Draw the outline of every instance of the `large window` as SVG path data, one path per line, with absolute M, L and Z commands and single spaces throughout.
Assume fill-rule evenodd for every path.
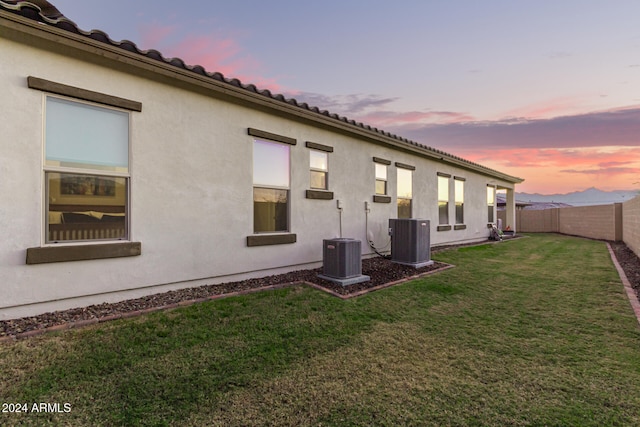
M 388 166 L 385 164 L 375 163 L 375 195 L 387 195 L 387 172 Z
M 438 175 L 438 201 L 439 223 L 441 225 L 445 225 L 449 224 L 449 176 L 442 176 Z
M 45 241 L 49 243 L 66 241 L 121 240 L 128 238 L 129 150 L 129 112 L 56 97 L 47 96 L 45 119 L 45 159 L 44 168 L 46 199 L 45 222 L 46 226 Z
M 398 218 L 412 218 L 412 177 L 413 173 L 410 169 L 397 168 L 397 194 L 398 214 Z
M 487 198 L 488 216 L 488 220 L 489 224 L 494 222 L 495 200 L 495 188 L 492 186 L 487 186 Z
M 328 190 L 328 153 L 323 151 L 310 150 L 310 188 L 316 190 Z
M 454 180 L 455 206 L 455 216 L 456 224 L 464 224 L 464 183 L 465 183 L 464 179 L 456 178 Z
M 289 198 L 290 176 L 290 149 L 289 145 L 255 139 L 254 143 L 253 170 L 253 181 L 254 233 L 273 232 L 285 232 L 289 230 Z

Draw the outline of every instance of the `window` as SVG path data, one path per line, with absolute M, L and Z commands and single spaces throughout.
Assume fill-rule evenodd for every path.
M 387 165 L 379 163 L 375 163 L 375 195 L 387 195 Z
M 495 200 L 495 188 L 492 186 L 487 186 L 487 198 L 488 216 L 488 220 L 489 224 L 494 222 Z
M 438 201 L 439 223 L 440 225 L 444 225 L 449 224 L 449 215 L 448 211 L 449 209 L 449 176 L 442 176 L 438 175 Z
M 310 188 L 317 190 L 328 190 L 328 153 L 322 151 L 310 150 Z
M 398 214 L 398 218 L 412 218 L 412 171 L 408 169 L 398 168 L 397 171 L 397 194 Z
M 289 197 L 290 175 L 290 145 L 255 139 L 254 144 L 253 184 L 254 228 L 254 233 L 273 232 L 285 232 L 289 230 Z
M 455 218 L 456 224 L 464 224 L 464 183 L 465 183 L 464 179 L 458 178 L 454 178 L 455 208 Z
M 45 108 L 45 155 L 44 170 L 46 207 L 45 220 L 46 228 L 45 239 L 47 243 L 69 241 L 128 240 L 129 148 L 129 112 L 51 96 L 47 96 Z

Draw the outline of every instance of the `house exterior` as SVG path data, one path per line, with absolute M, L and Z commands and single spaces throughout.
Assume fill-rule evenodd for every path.
M 239 280 L 321 265 L 323 239 L 343 236 L 362 240 L 362 256 L 374 255 L 369 241 L 379 250 L 389 251 L 388 219 L 402 217 L 429 219 L 432 245 L 485 240 L 489 234 L 487 226 L 496 220 L 496 189 L 507 190 L 507 221 L 515 229 L 515 186 L 523 180 L 298 102 L 186 64 L 177 59 L 167 60 L 156 51 L 140 51 L 132 42 L 113 42 L 101 31 L 84 32 L 44 2 L 29 3 L 0 0 L 0 102 L 4 125 L 0 138 L 1 204 L 0 225 L 5 235 L 0 241 L 0 319 L 5 320 L 49 311 L 129 299 L 173 289 Z

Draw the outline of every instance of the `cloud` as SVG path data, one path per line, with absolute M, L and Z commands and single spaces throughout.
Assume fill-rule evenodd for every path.
M 143 48 L 147 49 L 151 48 L 158 49 L 158 46 L 172 34 L 176 31 L 177 27 L 173 25 L 159 25 L 144 25 L 140 26 L 141 40 L 140 44 Z
M 559 149 L 610 146 L 640 146 L 640 108 L 635 106 L 611 110 L 553 116 L 559 112 L 565 112 L 575 108 L 576 98 L 559 98 L 542 105 L 532 106 L 513 111 L 499 120 L 478 121 L 469 113 L 452 111 L 422 110 L 402 110 L 394 107 L 399 98 L 367 94 L 329 96 L 306 92 L 295 92 L 287 95 L 310 104 L 384 130 L 451 153 L 466 152 L 487 147 L 494 149 Z
M 524 105 L 506 112 L 501 116 L 505 117 L 525 119 L 529 120 L 551 118 L 561 116 L 569 116 L 584 112 L 584 105 L 587 101 L 584 97 L 570 96 L 568 97 L 558 97 L 550 99 L 537 103 Z
M 374 123 L 379 126 L 387 128 L 394 128 L 400 126 L 405 126 L 414 128 L 419 126 L 423 123 L 455 123 L 473 120 L 472 116 L 462 113 L 443 111 L 413 111 L 405 112 L 379 111 L 365 114 L 357 118 L 366 123 Z
M 176 57 L 182 59 L 187 65 L 200 65 L 210 72 L 220 72 L 228 78 L 239 78 L 244 84 L 253 83 L 261 89 L 268 89 L 275 92 L 281 91 L 282 87 L 275 79 L 263 77 L 263 66 L 259 61 L 244 51 L 242 47 L 236 40 L 231 38 L 219 37 L 213 34 L 196 35 L 192 34 L 185 34 L 178 25 L 163 25 L 153 24 L 140 26 L 141 38 L 141 46 L 158 50 L 166 57 Z
M 640 146 L 640 108 L 629 108 L 620 110 L 590 113 L 535 120 L 513 118 L 499 121 L 467 122 L 459 122 L 440 124 L 426 124 L 419 126 L 393 126 L 389 130 L 420 142 L 446 150 L 464 150 L 488 146 L 498 149 L 515 148 L 568 148 L 610 146 Z
M 432 111 L 428 109 L 421 111 L 398 111 L 392 104 L 401 98 L 385 97 L 373 94 L 356 94 L 329 96 L 308 92 L 291 92 L 286 95 L 324 110 L 328 110 L 333 113 L 343 115 L 351 119 L 384 129 L 401 126 L 417 126 L 428 123 L 449 123 L 474 120 L 473 116 L 463 113 L 444 111 Z
M 528 148 L 494 149 L 486 147 L 454 152 L 459 156 L 511 175 L 523 177 L 525 181 L 520 187 L 520 191 L 549 193 L 582 190 L 593 186 L 603 189 L 631 189 L 640 176 L 640 147 L 594 147 L 563 149 L 540 149 Z
M 516 148 L 495 150 L 491 147 L 473 149 L 463 151 L 468 159 L 480 162 L 485 161 L 492 161 L 511 168 L 536 167 L 550 167 L 575 170 L 592 168 L 596 167 L 602 169 L 628 168 L 633 169 L 640 168 L 640 147 L 590 147 L 571 149 L 548 149 Z
M 344 115 L 351 118 L 371 109 L 379 110 L 389 108 L 389 106 L 399 98 L 392 98 L 369 94 L 356 94 L 329 96 L 312 92 L 296 91 L 291 91 L 284 94 L 301 102 L 305 102 L 322 110 L 328 110 L 333 113 Z
M 602 168 L 581 170 L 571 169 L 563 169 L 559 172 L 567 173 L 580 174 L 593 175 L 612 176 L 623 175 L 636 174 L 640 174 L 640 167 L 636 168 L 629 168 L 618 167 L 614 168 Z

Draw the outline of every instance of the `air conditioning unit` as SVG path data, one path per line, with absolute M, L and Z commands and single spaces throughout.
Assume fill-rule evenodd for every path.
M 318 277 L 337 283 L 344 285 L 342 286 L 368 281 L 371 277 L 362 274 L 361 247 L 361 241 L 349 238 L 323 239 L 323 273 L 318 275 Z
M 389 219 L 389 232 L 391 236 L 391 260 L 396 263 L 408 265 L 418 268 L 434 264 L 430 257 L 430 221 L 423 219 Z

